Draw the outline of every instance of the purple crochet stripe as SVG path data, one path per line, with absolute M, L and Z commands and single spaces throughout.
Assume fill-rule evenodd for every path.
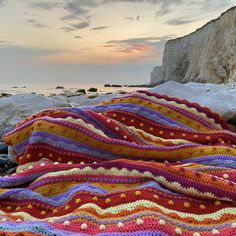
M 50 197 L 45 197 L 40 194 L 29 189 L 11 189 L 1 195 L 0 198 L 2 200 L 6 200 L 17 201 L 17 203 L 25 203 L 26 200 L 31 202 L 40 203 L 46 204 L 48 206 L 55 207 L 63 205 L 69 202 L 73 198 L 77 195 L 80 194 L 80 196 L 85 195 L 85 196 L 89 194 L 107 194 L 107 192 L 100 188 L 92 185 L 88 186 L 88 184 L 82 184 L 71 188 L 64 194 L 62 194 Z M 24 195 L 24 198 L 20 197 Z
M 222 121 L 218 116 L 214 115 L 208 110 L 205 108 L 200 106 L 195 103 L 189 103 L 186 101 L 173 98 L 155 93 L 154 93 L 147 91 L 143 90 L 139 90 L 136 92 L 143 93 L 144 93 L 148 95 L 149 96 L 155 96 L 157 98 L 162 98 L 168 100 L 166 101 L 170 101 L 174 100 L 176 103 L 180 104 L 184 104 L 190 107 L 192 107 L 196 109 L 197 111 L 205 113 L 207 116 L 208 117 L 214 119 L 216 123 L 221 125 L 224 129 L 229 130 L 230 130 L 229 127 L 226 122 Z
M 81 131 L 93 138 L 102 142 L 113 144 L 123 145 L 127 147 L 133 147 L 140 148 L 146 150 L 151 150 L 156 151 L 160 150 L 167 151 L 175 150 L 179 150 L 183 148 L 197 147 L 204 146 L 200 144 L 184 144 L 176 146 L 170 147 L 171 146 L 166 147 L 154 146 L 147 146 L 136 144 L 135 144 L 122 140 L 113 139 L 100 136 L 85 128 L 76 124 L 64 120 L 58 121 L 60 120 L 50 120 L 46 118 L 42 118 L 42 120 L 44 120 L 50 123 L 55 124 L 57 124 L 66 127 L 79 131 Z
M 139 95 L 135 94 L 135 95 L 131 97 L 140 98 L 147 101 L 152 101 L 152 103 L 153 103 L 165 106 L 165 107 L 170 108 L 173 110 L 178 112 L 199 122 L 204 125 L 210 129 L 214 129 L 214 126 L 209 123 L 205 120 L 196 115 L 176 106 L 161 102 L 155 101 L 152 100 L 145 97 L 143 97 Z
M 189 130 L 193 130 L 192 129 L 178 122 L 163 115 L 159 112 L 155 111 L 155 112 L 152 110 L 143 106 L 134 104 L 121 104 L 123 105 L 117 104 L 113 104 L 115 105 L 103 105 L 95 106 L 88 109 L 98 112 L 106 112 L 115 109 L 115 110 L 128 111 L 126 110 L 131 111 L 131 109 L 133 113 L 138 114 L 141 116 L 142 116 L 140 111 L 154 115 L 158 116 L 161 120 L 158 120 L 158 122 L 152 119 L 149 120 L 152 122 L 161 123 L 161 124 L 169 126 L 175 124 L 173 125 L 178 125 L 173 127 L 180 128 Z M 166 123 L 162 121 L 166 121 L 168 123 Z M 145 116 L 146 120 L 148 116 L 147 117 Z M 124 109 L 125 107 L 126 109 Z M 136 111 L 135 109 L 136 107 Z
M 38 145 L 39 143 L 42 145 L 46 144 L 47 145 L 54 147 L 55 149 L 60 148 L 61 150 L 65 150 L 72 151 L 76 153 L 88 154 L 88 150 L 92 155 L 94 157 L 101 158 L 105 160 L 109 160 L 112 159 L 117 158 L 120 156 L 118 155 L 114 156 L 108 152 L 103 151 L 100 149 L 96 148 L 96 147 L 81 143 L 76 141 L 62 136 L 58 136 L 53 134 L 39 131 L 40 132 L 35 132 L 32 136 L 30 141 L 30 145 L 34 145 L 34 144 Z M 71 150 L 70 145 L 72 145 L 77 146 L 72 149 Z M 83 151 L 80 150 L 84 148 L 84 149 L 87 149 Z M 50 143 L 48 140 L 49 138 L 51 141 Z M 63 146 L 61 143 L 59 142 L 63 142 Z
M 236 163 L 236 158 L 232 156 L 220 155 L 215 156 L 215 155 L 213 156 L 204 156 L 196 158 L 186 159 L 182 160 L 183 163 L 190 163 L 188 162 L 200 163 L 204 161 L 209 161 L 209 165 L 211 161 L 215 159 L 226 160 L 226 161 L 228 160 Z
M 24 140 L 24 141 L 19 143 L 15 145 L 15 151 L 18 155 L 22 155 L 24 153 L 25 149 L 25 148 L 29 143 L 29 139 L 28 139 Z

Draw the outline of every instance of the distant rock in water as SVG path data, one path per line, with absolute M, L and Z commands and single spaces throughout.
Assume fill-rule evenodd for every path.
M 63 92 L 57 95 L 65 97 L 69 98 L 68 97 L 76 96 L 80 96 L 85 94 L 82 92 L 76 92 L 78 91 L 74 92 L 73 92 L 69 90 L 63 90 Z
M 194 32 L 186 36 L 172 40 L 170 40 L 166 43 L 163 56 L 163 65 L 154 68 L 151 74 L 151 85 L 160 84 L 171 80 L 183 83 L 190 82 L 213 83 L 218 84 L 236 82 L 236 6 L 223 13 L 218 19 L 213 20 Z
M 62 86 L 57 86 L 56 89 L 66 89 Z
M 88 92 L 97 92 L 97 88 L 93 88 L 93 87 L 89 89 L 88 88 Z
M 109 84 L 105 84 L 104 87 L 122 87 L 122 85 L 116 84 L 111 84 L 113 85 Z
M 11 94 L 5 93 L 1 93 L 0 96 L 1 97 L 8 97 L 13 95 Z
M 77 93 L 81 93 L 86 94 L 86 90 L 84 89 L 79 89 L 75 92 Z

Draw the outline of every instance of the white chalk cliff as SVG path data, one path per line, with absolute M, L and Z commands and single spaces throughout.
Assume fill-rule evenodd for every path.
M 213 83 L 217 84 L 226 83 L 231 83 L 236 82 L 236 6 L 223 13 L 218 19 L 213 20 L 194 32 L 183 37 L 168 41 L 165 46 L 163 57 L 163 65 L 154 68 L 151 74 L 151 84 L 153 85 L 163 83 L 171 80 L 183 83 L 190 82 Z

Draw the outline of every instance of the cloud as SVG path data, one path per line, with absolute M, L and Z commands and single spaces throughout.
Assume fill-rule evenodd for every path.
M 128 20 L 133 21 L 134 19 L 134 17 L 124 17 L 125 20 Z
M 144 3 L 153 4 L 161 4 L 162 8 L 166 9 L 172 5 L 177 4 L 179 4 L 183 2 L 183 0 L 69 0 L 65 2 L 64 9 L 66 13 L 59 19 L 68 25 L 65 26 L 61 28 L 66 32 L 68 32 L 87 27 L 90 23 L 91 14 L 91 10 L 99 6 L 107 4 L 123 3 L 132 4 Z M 134 20 L 139 21 L 140 17 L 139 13 L 134 19 Z M 125 19 L 129 20 L 133 20 L 133 18 L 129 17 L 125 17 Z M 79 22 L 81 23 L 75 23 L 75 21 Z
M 172 11 L 168 6 L 164 5 L 162 5 L 160 10 L 156 12 L 155 16 L 156 18 L 159 17 L 166 15 L 172 12 Z
M 149 53 L 154 54 L 157 48 L 163 48 L 164 45 L 166 41 L 174 37 L 174 35 L 166 35 L 168 36 L 158 37 L 150 37 L 136 38 L 132 38 L 121 40 L 113 40 L 107 41 L 105 45 L 104 46 L 105 48 L 109 48 L 111 52 L 116 52 L 128 54 L 136 53 L 140 53 L 144 54 Z
M 27 19 L 27 21 L 32 27 L 39 28 L 48 28 L 48 26 L 41 23 L 37 20 L 35 19 Z
M 173 3 L 178 3 L 183 1 L 181 0 L 103 0 L 102 3 L 114 3 L 118 2 L 133 3 L 143 3 L 156 4 L 165 3 L 169 5 Z
M 195 20 L 183 18 L 176 18 L 169 20 L 165 22 L 166 24 L 171 25 L 183 25 L 188 24 L 195 21 Z
M 60 28 L 66 32 L 69 32 L 74 31 L 88 27 L 90 24 L 89 22 L 81 22 L 77 23 L 72 23 L 67 26 Z
M 8 0 L 0 0 L 0 7 L 5 5 L 7 1 Z
M 216 1 L 218 0 L 203 0 L 200 2 L 194 2 L 197 6 L 198 4 L 200 8 L 204 10 L 214 11 L 214 10 L 218 9 L 232 5 L 233 0 Z
M 52 2 L 40 1 L 38 2 L 33 3 L 32 2 L 31 7 L 40 9 L 45 10 L 51 10 L 57 8 L 62 7 L 62 4 L 64 3 L 60 2 Z
M 153 43 L 163 40 L 167 40 L 174 37 L 176 35 L 165 35 L 167 36 L 157 37 L 146 37 L 134 38 L 130 38 L 122 40 L 111 40 L 106 42 L 106 44 L 131 44 L 148 43 Z
M 12 43 L 7 41 L 2 40 L 1 43 L 2 41 L 4 45 L 0 46 L 0 62 L 8 63 L 12 64 L 13 63 L 18 63 L 31 62 L 35 61 L 32 59 L 36 59 L 41 57 L 42 56 L 48 56 L 57 54 L 63 52 L 67 51 L 66 50 L 60 49 L 46 49 L 30 48 L 22 46 L 16 45 L 12 45 Z M 5 43 L 6 41 L 8 44 L 8 45 Z
M 14 43 L 13 42 L 4 40 L 0 40 L 0 46 L 10 45 Z
M 67 21 L 72 20 L 84 18 L 88 18 L 89 16 L 89 11 L 94 7 L 95 7 L 99 5 L 99 2 L 95 0 L 72 0 L 68 1 L 64 7 L 64 8 L 66 11 L 67 12 L 65 16 L 61 17 L 61 20 Z
M 61 29 L 66 32 L 69 32 L 85 28 L 89 26 L 90 24 L 90 19 L 91 17 L 89 13 L 91 8 L 95 7 L 97 5 L 96 0 L 85 0 L 87 1 L 81 0 L 69 0 L 71 1 L 67 1 L 64 7 L 66 14 L 59 19 L 66 23 L 66 26 L 63 26 Z
M 140 3 L 157 4 L 161 4 L 162 8 L 166 9 L 167 8 L 172 5 L 179 4 L 183 3 L 183 0 L 71 0 L 66 3 L 66 4 L 64 8 L 67 12 L 67 14 L 60 19 L 65 20 L 71 20 L 76 19 L 83 16 L 86 17 L 90 15 L 90 10 L 101 5 L 109 4 L 122 3 L 136 4 Z M 137 16 L 136 19 L 139 19 L 139 16 Z M 125 18 L 128 19 L 132 19 L 130 18 Z
M 92 30 L 101 30 L 109 28 L 108 26 L 99 26 L 101 27 L 96 27 L 90 29 Z
M 86 51 L 92 49 L 91 47 L 85 47 L 80 50 Z

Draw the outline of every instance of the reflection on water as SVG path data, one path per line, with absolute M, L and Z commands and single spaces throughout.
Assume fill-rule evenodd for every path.
M 0 93 L 8 93 L 12 94 L 25 93 L 31 93 L 42 94 L 47 96 L 51 94 L 59 94 L 66 90 L 73 92 L 77 91 L 79 89 L 83 89 L 87 90 L 92 87 L 97 88 L 97 92 L 102 94 L 112 92 L 120 91 L 120 90 L 128 92 L 131 92 L 140 89 L 146 89 L 148 88 L 134 87 L 128 87 L 124 86 L 120 87 L 106 87 L 105 88 L 103 84 L 57 84 L 59 85 L 51 84 L 36 84 L 38 85 L 20 86 L 1 86 L 0 89 Z M 56 89 L 57 86 L 62 86 L 65 88 L 63 89 Z

